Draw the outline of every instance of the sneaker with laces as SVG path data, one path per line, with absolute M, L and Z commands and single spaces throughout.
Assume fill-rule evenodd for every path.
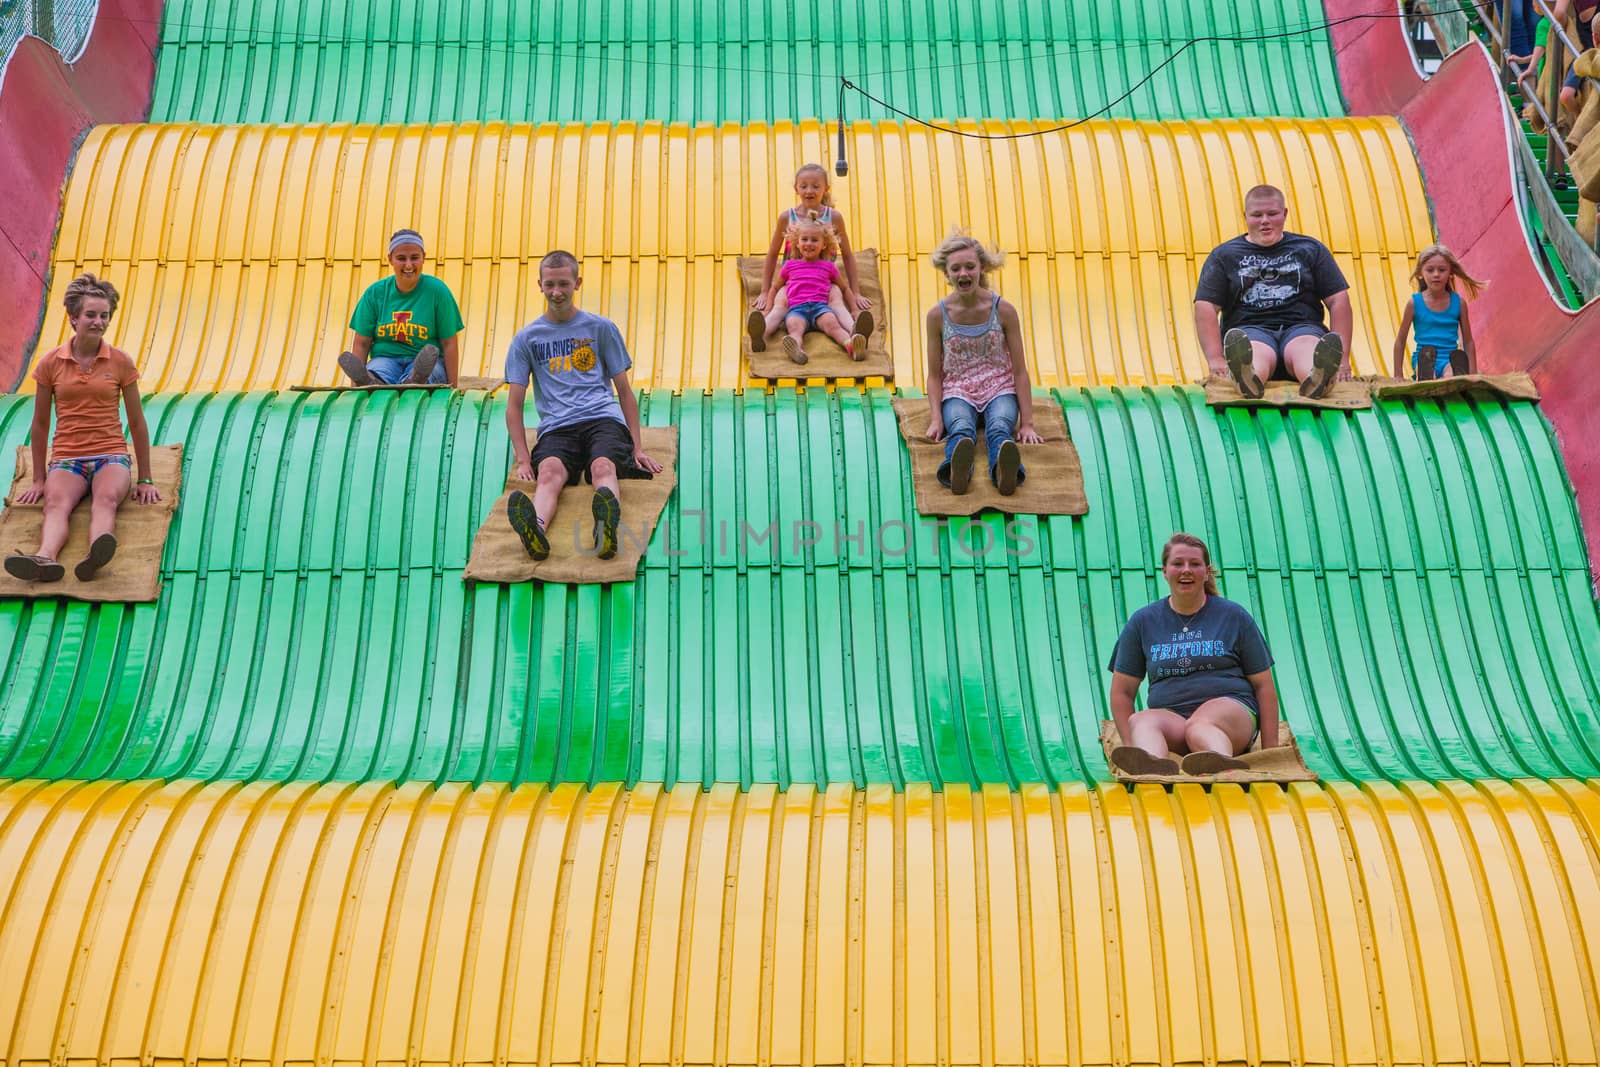
M 620 501 L 609 488 L 599 488 L 593 494 L 591 508 L 594 521 L 594 536 L 597 558 L 610 560 L 616 556 L 618 548 L 618 533 L 621 515 Z
M 1223 352 L 1230 374 L 1244 397 L 1257 400 L 1265 393 L 1264 385 L 1255 373 L 1253 363 L 1254 359 L 1253 348 L 1248 336 L 1239 328 L 1228 330 L 1223 341 Z
M 551 550 L 550 541 L 542 524 L 538 519 L 532 500 L 527 494 L 519 490 L 514 490 L 508 501 L 507 513 L 510 524 L 519 537 L 526 552 L 533 560 L 540 561 L 548 558 Z
M 1339 334 L 1329 331 L 1319 339 L 1313 352 L 1313 369 L 1301 384 L 1299 391 L 1301 396 L 1310 399 L 1321 399 L 1332 389 L 1343 361 L 1343 341 Z

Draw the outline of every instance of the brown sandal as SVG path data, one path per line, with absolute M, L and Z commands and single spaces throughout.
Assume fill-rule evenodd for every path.
M 1127 774 L 1137 776 L 1162 775 L 1175 775 L 1179 773 L 1179 764 L 1171 758 L 1159 758 L 1151 755 L 1138 746 L 1122 745 L 1114 748 L 1110 756 L 1110 763 Z
M 61 580 L 65 574 L 65 567 L 55 560 L 41 555 L 30 555 L 17 552 L 7 557 L 4 562 L 6 572 L 21 580 L 31 582 L 53 582 Z

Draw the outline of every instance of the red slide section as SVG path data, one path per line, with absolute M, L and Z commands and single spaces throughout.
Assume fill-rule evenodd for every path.
M 102 0 L 87 47 L 77 62 L 68 66 L 50 44 L 31 36 L 23 39 L 14 53 L 0 86 L 0 173 L 6 176 L 0 201 L 0 331 L 0 389 L 14 387 L 24 370 L 24 358 L 38 336 L 47 273 L 65 179 L 83 132 L 96 123 L 140 121 L 148 115 L 163 1 L 159 0 Z
M 1460 255 L 1470 272 L 1493 283 L 1471 309 L 1481 364 L 1489 372 L 1528 370 L 1541 388 L 1543 412 L 1555 426 L 1563 457 L 1575 489 L 1588 545 L 1592 573 L 1600 578 L 1600 433 L 1594 432 L 1600 405 L 1600 377 L 1594 359 L 1600 351 L 1600 302 L 1593 301 L 1576 313 L 1556 303 L 1534 262 L 1515 199 L 1504 99 L 1486 50 L 1476 44 L 1453 53 L 1430 79 L 1419 77 L 1392 0 L 1324 0 L 1330 21 L 1366 13 L 1388 17 L 1352 20 L 1332 30 L 1341 84 L 1352 115 L 1398 115 L 1412 136 L 1440 240 Z

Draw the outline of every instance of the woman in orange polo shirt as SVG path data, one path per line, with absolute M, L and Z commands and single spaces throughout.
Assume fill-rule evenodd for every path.
M 31 428 L 33 484 L 17 495 L 15 503 L 45 502 L 41 542 L 35 555 L 12 554 L 3 561 L 6 572 L 27 581 L 57 581 L 64 576 L 64 567 L 55 559 L 67 539 L 70 512 L 85 495 L 91 496 L 90 551 L 74 570 L 79 581 L 88 581 L 113 558 L 117 545 L 114 530 L 117 509 L 128 493 L 132 470 L 127 438 L 122 430 L 118 401 L 124 404 L 140 475 L 131 496 L 142 505 L 161 499 L 151 477 L 149 436 L 137 386 L 138 371 L 128 355 L 104 341 L 104 335 L 119 298 L 113 285 L 86 273 L 69 284 L 64 302 L 75 337 L 38 360 L 33 376 L 38 388 Z M 46 447 L 54 406 L 56 429 L 46 464 Z

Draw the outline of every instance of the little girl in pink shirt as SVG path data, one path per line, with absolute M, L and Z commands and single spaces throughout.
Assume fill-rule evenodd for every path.
M 781 343 L 790 360 L 800 365 L 808 361 L 802 342 L 807 331 L 819 330 L 841 345 L 853 360 L 864 359 L 868 340 L 859 334 L 852 337 L 828 303 L 830 287 L 837 285 L 841 288 L 848 306 L 853 305 L 855 294 L 831 257 L 835 254 L 832 230 L 813 216 L 793 226 L 791 238 L 798 257 L 783 262 L 780 273 L 788 295 L 788 305 L 784 320 L 786 334 Z

